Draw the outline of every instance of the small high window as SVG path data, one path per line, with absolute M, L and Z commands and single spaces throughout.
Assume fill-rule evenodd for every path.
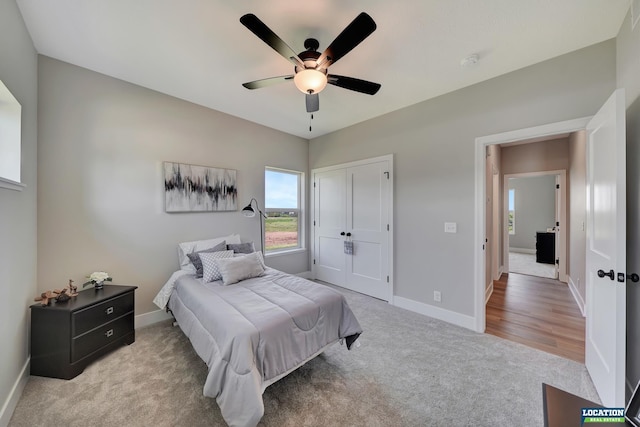
M 21 106 L 1 80 L 0 82 L 0 187 L 16 190 L 21 190 L 24 186 L 21 182 Z

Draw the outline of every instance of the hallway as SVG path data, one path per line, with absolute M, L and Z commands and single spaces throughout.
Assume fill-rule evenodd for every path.
M 494 281 L 494 290 L 486 306 L 486 333 L 510 340 L 584 364 L 585 328 L 585 321 L 567 285 L 556 280 L 513 273 L 502 275 L 499 280 Z

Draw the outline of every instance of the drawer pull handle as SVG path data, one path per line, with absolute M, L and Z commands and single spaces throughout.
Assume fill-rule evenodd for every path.
M 111 337 L 113 334 L 113 329 L 108 330 L 105 334 L 106 336 L 107 337 Z
M 113 307 L 108 307 L 106 310 L 106 314 L 109 315 L 113 313 L 114 311 Z

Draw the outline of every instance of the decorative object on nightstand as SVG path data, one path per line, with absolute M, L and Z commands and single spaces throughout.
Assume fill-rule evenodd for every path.
M 50 301 L 50 305 L 35 304 L 31 306 L 31 347 L 30 370 L 31 375 L 67 379 L 71 379 L 78 375 L 92 362 L 123 345 L 135 342 L 134 317 L 134 292 L 137 286 L 105 285 L 100 290 L 79 292 L 77 296 L 63 303 Z
M 78 295 L 76 286 L 73 286 L 73 280 L 70 279 L 68 285 L 61 290 L 55 289 L 41 293 L 41 295 L 35 298 L 34 297 L 34 301 L 40 301 L 42 306 L 47 306 L 50 302 L 53 298 L 58 302 L 64 302 L 68 301 L 72 297 L 74 297 Z
M 93 283 L 95 289 L 102 289 L 105 281 L 112 281 L 112 279 L 107 272 L 94 272 L 90 275 L 86 277 L 90 279 L 83 284 L 83 288 Z
M 77 286 L 73 285 L 74 281 L 71 279 L 69 279 L 69 282 L 67 286 L 69 290 L 69 296 L 73 297 L 78 295 Z

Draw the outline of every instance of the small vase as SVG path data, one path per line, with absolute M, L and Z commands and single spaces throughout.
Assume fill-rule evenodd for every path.
M 103 289 L 104 283 L 105 282 L 95 282 L 94 287 L 94 289 L 98 290 Z

